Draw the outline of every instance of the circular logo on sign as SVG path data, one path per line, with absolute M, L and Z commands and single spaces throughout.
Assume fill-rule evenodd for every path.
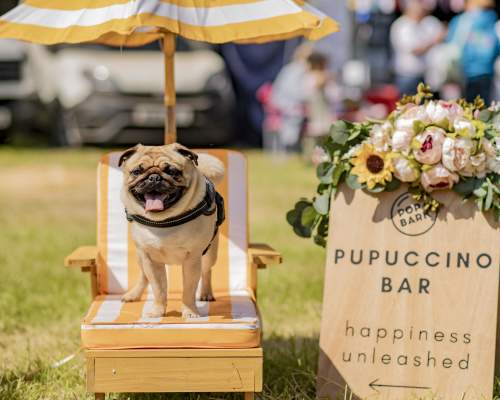
M 429 231 L 433 226 L 436 220 L 437 214 L 432 211 L 425 211 L 422 203 L 415 201 L 410 192 L 406 192 L 396 198 L 391 209 L 391 217 L 394 227 L 400 232 L 408 236 L 419 236 Z

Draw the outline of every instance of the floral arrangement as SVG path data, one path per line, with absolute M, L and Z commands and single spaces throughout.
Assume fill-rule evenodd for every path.
M 427 86 L 420 84 L 416 95 L 404 97 L 385 121 L 369 121 L 361 123 L 338 121 L 333 125 L 329 134 L 313 155 L 313 161 L 317 166 L 318 187 L 316 196 L 312 200 L 300 199 L 286 217 L 298 236 L 314 238 L 315 243 L 325 247 L 328 231 L 328 222 L 331 197 L 335 195 L 340 185 L 344 182 L 353 189 L 362 189 L 372 193 L 396 190 L 402 182 L 408 183 L 410 191 L 417 201 L 422 201 L 426 210 L 437 211 L 441 204 L 431 196 L 434 191 L 452 189 L 466 199 L 475 201 L 480 211 L 493 211 L 496 221 L 500 220 L 500 106 L 494 105 L 487 109 L 479 97 L 472 103 L 461 100 L 451 102 L 434 100 Z

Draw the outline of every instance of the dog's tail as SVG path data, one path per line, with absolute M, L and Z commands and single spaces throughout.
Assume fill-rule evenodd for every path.
M 198 169 L 209 179 L 215 184 L 219 183 L 223 178 L 225 173 L 225 169 L 224 165 L 221 160 L 211 155 L 204 153 L 198 153 Z

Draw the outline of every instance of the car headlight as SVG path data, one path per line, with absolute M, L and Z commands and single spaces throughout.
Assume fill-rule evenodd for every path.
M 84 76 L 93 84 L 94 91 L 98 92 L 109 93 L 118 92 L 119 90 L 117 86 L 113 81 L 109 70 L 106 66 L 102 65 L 98 65 L 91 69 L 85 69 L 83 72 Z

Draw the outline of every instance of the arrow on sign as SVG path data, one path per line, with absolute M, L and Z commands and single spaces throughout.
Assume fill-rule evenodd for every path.
M 378 392 L 377 387 L 393 388 L 414 389 L 418 389 L 422 390 L 431 389 L 430 387 L 419 386 L 403 385 L 398 385 L 384 384 L 376 383 L 379 381 L 379 377 L 373 381 L 369 383 L 369 387 L 374 390 Z

